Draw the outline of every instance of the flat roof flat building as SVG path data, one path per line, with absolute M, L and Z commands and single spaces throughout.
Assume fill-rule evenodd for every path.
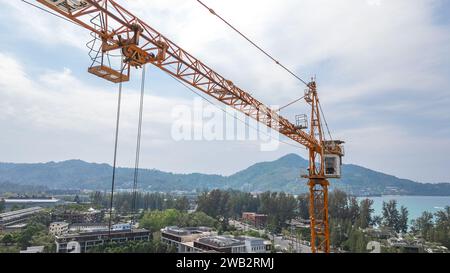
M 257 227 L 262 227 L 266 226 L 267 222 L 267 215 L 263 214 L 260 214 L 252 212 L 243 212 L 242 216 L 242 220 L 245 222 L 249 223 L 254 226 Z
M 203 252 L 203 250 L 194 247 L 194 241 L 202 237 L 217 235 L 217 232 L 213 231 L 213 229 L 205 227 L 195 227 L 181 228 L 174 226 L 161 229 L 161 240 L 165 243 L 176 248 L 178 253 L 190 253 Z
M 247 236 L 236 237 L 228 235 L 218 236 L 216 232 L 211 228 L 199 227 L 182 228 L 176 227 L 167 227 L 161 230 L 161 241 L 171 246 L 176 247 L 178 253 L 198 253 L 202 252 L 225 253 L 269 253 L 271 250 L 271 243 L 261 238 L 258 238 Z
M 3 227 L 14 225 L 21 224 L 25 222 L 32 216 L 37 213 L 41 212 L 44 209 L 41 207 L 32 207 L 30 208 L 13 211 L 8 212 L 0 214 L 0 229 L 5 228 Z
M 194 242 L 194 247 L 201 249 L 205 251 L 211 251 L 223 253 L 245 253 L 246 251 L 245 241 L 237 239 L 232 236 L 227 236 L 212 236 L 200 238 Z
M 151 237 L 150 231 L 143 229 L 137 229 L 135 230 L 121 230 L 111 231 L 111 235 L 109 235 L 109 231 L 91 232 L 75 234 L 66 234 L 61 236 L 57 236 L 55 241 L 57 249 L 56 252 L 59 253 L 85 253 L 90 249 L 94 247 L 103 245 L 109 242 L 114 242 L 121 243 L 131 241 L 149 241 Z

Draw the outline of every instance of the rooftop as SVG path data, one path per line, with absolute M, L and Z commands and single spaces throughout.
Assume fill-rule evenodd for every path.
M 69 234 L 64 234 L 55 238 L 60 239 L 62 239 L 78 237 L 78 238 L 82 237 L 97 236 L 108 236 L 109 234 L 109 230 L 106 230 L 102 231 L 84 232 Z M 111 235 L 136 234 L 141 233 L 148 233 L 149 231 L 145 229 L 135 229 L 133 230 L 111 230 Z
M 167 227 L 161 230 L 163 231 L 163 232 L 174 235 L 181 236 L 186 236 L 196 234 L 201 234 L 207 232 L 211 232 L 213 229 L 206 227 L 190 227 L 182 228 L 175 226 L 170 226 L 172 227 Z
M 24 215 L 37 212 L 43 209 L 42 207 L 32 207 L 30 208 L 29 208 L 18 210 L 8 212 L 0 214 L 0 218 L 18 217 Z
M 5 199 L 5 203 L 41 203 L 56 203 L 60 201 L 59 199 Z
M 211 236 L 209 237 L 200 238 L 199 237 L 198 242 L 212 246 L 219 247 L 229 247 L 243 245 L 245 241 L 237 239 L 236 239 L 230 236 Z

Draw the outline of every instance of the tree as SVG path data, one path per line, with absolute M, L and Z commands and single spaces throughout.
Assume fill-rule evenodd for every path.
M 422 235 L 422 237 L 428 240 L 432 239 L 431 237 L 433 229 L 433 214 L 429 212 L 423 212 L 422 216 L 413 221 L 413 231 Z
M 371 225 L 374 226 L 381 226 L 383 220 L 382 216 L 378 215 L 376 215 L 372 218 Z
M 200 226 L 213 227 L 217 226 L 217 221 L 213 218 L 209 216 L 202 212 L 197 212 L 189 214 L 185 212 L 181 212 L 174 209 L 169 209 L 164 211 L 156 211 L 146 212 L 140 220 L 139 223 L 140 227 L 148 229 L 153 232 L 156 232 L 165 227 L 170 226 L 189 227 L 196 226 Z
M 185 196 L 182 197 L 177 199 L 175 203 L 175 209 L 179 210 L 180 211 L 188 211 L 189 209 L 189 199 Z
M 331 218 L 338 219 L 346 219 L 348 216 L 348 198 L 347 194 L 343 191 L 336 189 L 329 196 L 329 213 Z
M 0 213 L 4 212 L 5 208 L 5 201 L 6 200 L 2 199 L 0 201 Z
M 360 202 L 360 210 L 359 215 L 358 226 L 364 229 L 372 225 L 372 216 L 371 216 L 374 211 L 372 207 L 374 201 L 370 199 L 365 199 Z
M 399 219 L 400 217 L 399 212 L 397 209 L 397 201 L 395 200 L 391 200 L 388 202 L 383 202 L 382 208 L 383 220 L 383 224 L 384 226 L 389 227 L 397 231 L 397 229 L 399 226 Z
M 364 233 L 357 229 L 352 229 L 349 235 L 349 239 L 345 242 L 344 247 L 345 250 L 355 253 L 363 253 L 367 251 L 366 249 L 368 241 L 367 240 L 364 235 Z
M 360 210 L 357 198 L 352 196 L 352 197 L 349 198 L 348 219 L 349 218 L 352 224 L 356 224 L 358 217 L 359 219 L 360 214 Z
M 76 204 L 80 204 L 81 202 L 81 200 L 78 194 L 75 196 L 73 203 L 74 201 Z
M 161 241 L 156 239 L 152 241 L 131 241 L 124 243 L 110 243 L 92 248 L 87 252 L 91 253 L 175 253 L 176 249 L 173 247 L 161 242 Z
M 400 214 L 398 222 L 396 227 L 396 231 L 406 233 L 408 230 L 408 215 L 409 213 L 406 207 L 402 206 L 401 207 Z
M 92 202 L 92 204 L 98 207 L 102 207 L 103 205 L 103 195 L 100 191 L 96 191 L 95 193 L 90 196 L 90 198 Z
M 231 207 L 229 202 L 230 198 L 230 194 L 227 192 L 219 190 L 214 190 L 209 193 L 205 192 L 198 197 L 198 206 L 197 211 L 201 211 L 214 218 L 221 222 L 225 231 L 228 225 L 228 220 L 231 214 Z
M 181 216 L 181 212 L 173 209 L 169 209 L 164 211 L 153 211 L 145 214 L 143 218 L 139 222 L 140 227 L 146 228 L 153 232 L 156 232 L 163 228 L 167 226 L 172 226 L 177 225 L 179 220 Z
M 11 234 L 7 234 L 4 236 L 3 237 L 1 241 L 5 246 L 7 246 L 14 243 L 14 239 L 12 235 Z
M 347 238 L 346 229 L 344 224 L 344 220 L 338 219 L 332 219 L 334 218 L 330 219 L 330 241 L 332 245 L 333 246 L 337 248 L 342 246 L 342 245 Z
M 309 219 L 309 194 L 302 194 L 297 197 L 299 210 L 299 215 L 301 219 Z
M 450 206 L 448 206 L 443 210 L 439 211 L 435 213 L 436 222 L 435 229 L 435 241 L 436 241 L 442 244 L 448 248 L 450 248 Z

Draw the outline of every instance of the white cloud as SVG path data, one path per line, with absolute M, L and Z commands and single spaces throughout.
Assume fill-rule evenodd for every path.
M 3 61 L 0 65 L 0 87 L 2 91 L 0 95 L 0 114 L 4 120 L 23 122 L 28 122 L 30 126 L 37 126 L 47 129 L 58 128 L 69 131 L 77 131 L 91 134 L 102 133 L 111 127 L 117 104 L 117 87 L 109 84 L 110 90 L 104 88 L 100 89 L 86 84 L 80 81 L 73 76 L 70 69 L 65 68 L 61 71 L 47 71 L 33 79 L 25 70 L 21 64 L 11 56 L 0 53 L 0 57 Z M 168 125 L 172 122 L 168 117 L 169 109 L 180 104 L 188 104 L 186 100 L 162 98 L 146 94 L 145 100 L 151 110 L 145 113 L 145 120 L 154 124 Z M 135 127 L 135 110 L 138 104 L 139 96 L 137 90 L 123 90 L 123 115 L 122 126 L 125 131 L 130 130 Z
M 85 31 L 76 25 L 72 24 L 29 5 L 21 1 L 16 1 L 0 0 L 2 7 L 2 24 L 6 24 L 9 25 L 15 36 L 31 40 L 36 43 L 54 47 L 71 46 L 70 50 L 77 48 L 81 50 L 86 50 L 85 44 L 90 38 L 89 32 Z M 31 3 L 39 6 L 40 4 L 36 1 L 28 1 Z
M 19 61 L 12 56 L 0 52 L 0 57 L 3 61 L 0 65 L 0 126 L 5 129 L 0 140 L 1 153 L 0 161 L 11 161 L 20 162 L 64 160 L 70 158 L 79 158 L 99 162 L 110 162 L 117 105 L 117 86 L 104 83 L 110 88 L 98 88 L 80 81 L 74 77 L 70 69 L 65 68 L 60 71 L 45 70 L 40 74 L 31 76 Z M 145 100 L 142 148 L 142 166 L 154 167 L 167 170 L 183 172 L 195 170 L 212 173 L 222 165 L 221 172 L 231 173 L 244 164 L 248 163 L 248 159 L 236 160 L 224 168 L 219 160 L 212 164 L 217 157 L 215 149 L 222 142 L 214 141 L 174 141 L 171 137 L 171 128 L 176 117 L 171 117 L 172 109 L 181 105 L 189 107 L 195 105 L 191 100 L 145 95 Z M 123 92 L 119 144 L 121 166 L 131 166 L 134 158 L 138 112 L 139 92 L 125 85 Z M 257 154 L 261 149 L 259 141 L 227 141 L 227 145 L 234 148 L 226 148 L 228 156 L 235 153 L 235 149 L 252 151 Z M 282 149 L 256 157 L 267 161 L 269 154 L 283 155 L 287 151 Z M 196 158 L 201 153 L 203 160 L 185 162 L 186 158 Z M 147 89 L 147 94 L 153 92 Z M 203 162 L 210 162 L 207 166 Z
M 387 125 L 385 126 L 379 126 L 363 127 L 341 131 L 342 136 L 346 136 L 347 143 L 346 148 L 346 156 L 345 161 L 364 166 L 368 166 L 373 169 L 396 175 L 401 174 L 400 177 L 425 182 L 443 182 L 448 181 L 447 173 L 442 171 L 444 166 L 448 160 L 448 154 L 450 154 L 450 139 L 446 137 L 432 136 L 419 136 L 411 134 L 394 126 Z
M 430 181 L 450 180 L 450 175 L 445 168 L 445 154 L 440 157 L 434 174 L 410 174 L 408 167 L 419 171 L 425 162 L 433 161 L 441 146 L 447 145 L 450 137 L 447 124 L 450 120 L 449 102 L 450 28 L 449 24 L 438 24 L 434 21 L 443 1 L 425 0 L 366 1 L 296 0 L 229 1 L 205 0 L 210 6 L 304 78 L 317 74 L 321 99 L 330 124 L 335 133 L 349 143 L 349 162 L 362 163 L 402 176 Z M 219 21 L 195 1 L 173 0 L 153 0 L 117 1 L 147 21 L 152 26 L 242 88 L 266 103 L 283 105 L 302 95 L 303 87 Z M 0 74 L 2 114 L 13 120 L 20 116 L 30 119 L 35 125 L 98 133 L 110 138 L 105 132 L 111 129 L 116 95 L 105 89 L 99 90 L 74 77 L 70 67 L 62 71 L 44 71 L 36 77 L 29 77 L 19 63 L 6 55 L 0 66 L 7 74 Z M 0 1 L 6 4 L 1 24 L 11 21 L 17 26 L 17 35 L 28 38 L 33 43 L 59 45 L 62 52 L 74 53 L 73 48 L 85 49 L 84 45 L 90 37 L 88 32 L 16 1 Z M 208 144 L 203 148 L 196 144 L 182 147 L 185 157 L 208 150 L 223 154 L 224 161 L 231 162 L 227 171 L 234 167 L 239 168 L 236 162 L 254 162 L 259 155 L 242 153 L 238 161 L 232 151 L 224 152 L 224 148 Z M 173 102 L 174 98 L 148 97 L 155 109 L 145 118 L 159 124 L 168 114 L 167 109 Z M 137 91 L 125 97 L 124 126 L 133 136 L 136 117 L 126 116 L 137 104 Z M 219 164 L 206 167 L 192 161 L 189 166 L 197 170 L 209 171 L 222 168 Z M 304 110 L 300 104 L 285 110 L 289 117 Z M 376 143 L 369 150 L 360 139 L 368 139 Z M 392 160 L 387 167 L 377 158 L 383 156 Z M 262 154 L 263 159 L 271 159 L 281 153 Z M 66 120 L 84 120 L 78 126 Z M 168 89 L 169 84 L 162 81 L 159 88 Z M 166 156 L 164 150 L 158 150 L 160 158 Z M 158 128 L 151 128 L 148 133 L 156 134 Z M 174 168 L 181 171 L 181 160 Z M 407 149 L 413 144 L 420 149 Z M 159 133 L 161 142 L 165 133 Z M 427 129 L 421 130 L 420 123 Z

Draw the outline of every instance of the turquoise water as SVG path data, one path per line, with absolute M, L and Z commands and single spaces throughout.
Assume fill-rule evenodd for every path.
M 375 211 L 373 215 L 382 215 L 382 205 L 383 201 L 387 202 L 391 200 L 397 200 L 398 209 L 402 206 L 406 207 L 409 212 L 409 221 L 420 217 L 423 212 L 426 211 L 433 213 L 443 209 L 446 206 L 450 206 L 450 196 L 443 196 L 445 197 L 437 196 L 382 196 L 380 197 L 369 197 L 367 198 L 375 201 L 373 207 Z M 366 198 L 357 198 L 361 200 Z

